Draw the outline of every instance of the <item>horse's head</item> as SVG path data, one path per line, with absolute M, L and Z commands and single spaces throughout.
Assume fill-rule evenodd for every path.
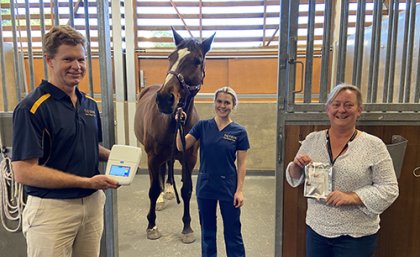
M 156 101 L 159 111 L 166 114 L 172 114 L 178 106 L 185 108 L 189 102 L 199 91 L 205 76 L 204 66 L 206 53 L 210 50 L 215 34 L 201 42 L 194 39 L 184 39 L 172 28 L 176 49 L 176 50 L 169 55 L 169 69 L 164 83 L 157 93 Z

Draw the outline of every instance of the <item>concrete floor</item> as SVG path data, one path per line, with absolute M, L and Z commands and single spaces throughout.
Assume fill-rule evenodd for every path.
M 191 202 L 192 227 L 195 232 L 196 241 L 191 244 L 184 244 L 179 240 L 182 228 L 182 204 L 177 205 L 175 199 L 168 202 L 165 209 L 157 213 L 157 224 L 162 235 L 160 239 L 152 241 L 146 238 L 147 216 L 149 201 L 148 196 L 149 180 L 148 175 L 137 175 L 131 185 L 119 188 L 117 193 L 119 254 L 120 257 L 174 257 L 178 256 L 189 257 L 201 257 L 200 230 L 195 192 Z M 247 257 L 269 257 L 274 256 L 274 232 L 275 176 L 247 176 L 244 189 L 245 199 L 245 204 L 242 208 L 241 218 L 242 222 L 242 230 Z M 0 257 L 26 257 L 26 244 L 21 232 L 15 233 L 6 232 L 0 225 Z M 218 257 L 225 257 L 222 220 L 218 214 Z M 178 190 L 181 186 L 180 176 L 176 175 Z M 196 181 L 196 176 L 193 176 L 194 186 Z
M 191 244 L 184 244 L 179 240 L 182 228 L 182 220 L 183 208 L 182 203 L 178 206 L 175 199 L 168 202 L 164 210 L 157 212 L 157 225 L 163 236 L 157 240 L 150 240 L 146 239 L 147 215 L 149 204 L 148 194 L 149 182 L 148 175 L 137 175 L 132 185 L 118 189 L 118 203 L 119 251 L 120 257 L 173 257 L 177 256 L 190 257 L 196 257 L 201 256 L 200 233 L 197 204 L 195 197 L 195 191 L 191 203 L 192 228 L 195 232 L 196 241 Z M 247 257 L 267 257 L 274 256 L 274 246 L 275 180 L 275 176 L 247 176 L 244 187 L 245 203 L 241 211 L 242 230 Z M 226 256 L 224 245 L 222 220 L 219 213 L 218 218 L 218 257 Z M 178 190 L 181 186 L 180 176 L 176 176 Z M 194 186 L 197 176 L 193 176 Z

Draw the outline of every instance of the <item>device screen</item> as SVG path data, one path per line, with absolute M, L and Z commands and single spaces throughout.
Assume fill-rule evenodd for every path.
M 111 165 L 111 168 L 109 174 L 115 176 L 117 176 L 128 177 L 130 172 L 130 167 L 126 166 L 116 165 Z

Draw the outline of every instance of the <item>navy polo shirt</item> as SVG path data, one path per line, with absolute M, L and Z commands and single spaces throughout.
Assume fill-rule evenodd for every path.
M 214 119 L 208 120 L 201 120 L 188 132 L 200 142 L 200 165 L 196 189 L 196 194 L 198 198 L 213 199 L 229 201 L 233 200 L 237 185 L 237 171 L 235 163 L 236 159 L 236 152 L 240 150 L 247 151 L 250 147 L 246 129 L 233 121 L 220 132 Z
M 65 172 L 84 177 L 91 177 L 98 174 L 99 153 L 98 144 L 102 141 L 101 122 L 97 105 L 94 99 L 86 96 L 76 88 L 76 94 L 78 99 L 76 108 L 74 107 L 69 96 L 65 92 L 46 81 L 42 81 L 41 85 L 21 101 L 15 109 L 13 115 L 13 161 L 25 160 L 39 158 L 39 164 Z M 73 188 L 55 189 L 49 189 L 30 186 L 25 186 L 26 192 L 30 195 L 46 198 L 67 199 L 86 197 L 96 191 L 92 189 Z

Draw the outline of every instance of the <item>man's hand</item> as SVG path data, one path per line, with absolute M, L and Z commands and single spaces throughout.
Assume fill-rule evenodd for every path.
M 89 180 L 91 188 L 96 189 L 110 189 L 108 188 L 116 189 L 120 186 L 117 181 L 105 175 L 104 175 L 100 174 L 102 175 L 97 175 L 93 177 L 92 176 Z

